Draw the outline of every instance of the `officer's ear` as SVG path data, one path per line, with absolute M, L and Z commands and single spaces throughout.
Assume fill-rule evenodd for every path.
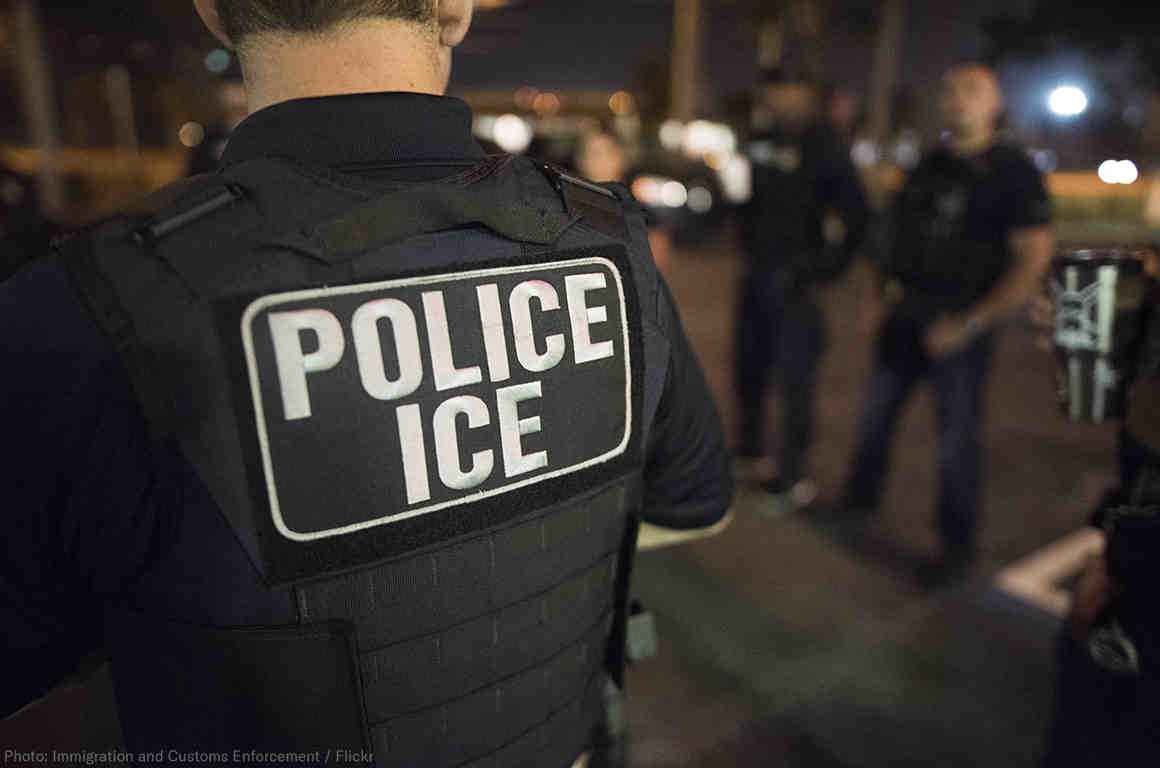
M 471 24 L 474 7 L 474 0 L 436 0 L 436 18 L 439 29 L 440 43 L 447 47 L 455 47 L 463 41 Z M 211 2 L 214 0 L 199 0 Z
M 226 32 L 217 8 L 217 0 L 193 0 L 197 12 L 208 29 L 226 48 L 233 48 L 233 44 Z

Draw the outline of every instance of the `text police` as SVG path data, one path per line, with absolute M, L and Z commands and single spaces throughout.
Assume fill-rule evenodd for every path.
M 394 425 L 386 430 L 387 413 L 361 410 L 363 418 L 349 426 L 359 434 L 356 443 L 366 446 L 367 436 L 393 431 L 399 443 L 383 453 L 397 453 L 407 509 L 433 501 L 439 486 L 458 495 L 481 488 L 490 480 L 508 483 L 540 470 L 573 469 L 624 446 L 628 427 L 627 346 L 620 275 L 611 262 L 574 260 L 564 269 L 487 270 L 266 296 L 252 303 L 243 317 L 243 331 L 269 476 L 286 477 L 272 463 L 270 433 L 314 420 L 331 421 L 350 411 L 353 397 L 373 406 L 390 403 Z M 536 435 L 547 429 L 575 427 L 575 413 L 548 422 L 551 413 L 568 412 L 568 390 L 583 380 L 583 368 L 613 362 L 593 384 L 596 390 L 620 393 L 611 411 L 623 428 L 604 430 L 618 441 L 557 462 L 546 448 L 533 445 Z M 553 373 L 565 375 L 554 381 L 563 400 L 547 411 L 540 405 Z M 282 533 L 296 539 L 303 532 L 280 520 Z M 320 404 L 328 391 L 336 406 L 330 414 Z M 269 349 L 267 365 L 261 361 L 259 332 Z

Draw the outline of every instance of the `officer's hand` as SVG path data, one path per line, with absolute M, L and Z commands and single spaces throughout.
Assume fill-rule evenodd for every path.
M 1033 298 L 1028 309 L 1028 316 L 1033 326 L 1037 331 L 1035 341 L 1037 347 L 1047 350 L 1052 348 L 1053 342 L 1052 336 L 1055 328 L 1055 309 L 1053 300 L 1045 293 L 1040 293 Z
M 1110 573 L 1105 554 L 1094 555 L 1089 559 L 1074 589 L 1069 619 L 1069 627 L 1074 638 L 1078 641 L 1083 642 L 1098 619 L 1110 605 L 1117 591 L 1115 583 Z
M 971 339 L 971 331 L 965 319 L 958 315 L 944 315 L 934 322 L 927 331 L 924 340 L 924 344 L 927 352 L 933 359 L 940 359 L 957 351 L 966 345 Z

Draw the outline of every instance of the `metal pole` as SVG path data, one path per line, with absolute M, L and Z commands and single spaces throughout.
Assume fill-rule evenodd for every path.
M 21 83 L 23 106 L 33 144 L 39 149 L 38 186 L 42 208 L 49 217 L 57 216 L 64 210 L 64 189 L 59 171 L 60 137 L 58 113 L 56 107 L 50 64 L 44 42 L 43 27 L 37 0 L 14 0 L 13 7 L 17 67 Z
M 880 7 L 880 25 L 874 55 L 870 98 L 868 106 L 871 135 L 881 145 L 889 138 L 892 126 L 893 99 L 896 85 L 905 21 L 905 11 L 904 0 L 884 0 Z
M 699 82 L 699 56 L 702 0 L 674 0 L 674 13 L 671 79 L 671 109 L 674 117 L 685 121 L 693 119 L 698 112 L 700 91 Z
M 805 70 L 804 74 L 808 81 L 816 85 L 821 83 L 824 75 L 826 50 L 824 44 L 824 32 L 827 21 L 827 9 L 817 0 L 799 0 L 791 6 L 795 31 L 802 49 L 802 61 Z

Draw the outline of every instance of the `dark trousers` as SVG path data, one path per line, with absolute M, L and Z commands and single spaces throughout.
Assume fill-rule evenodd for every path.
M 982 457 L 980 439 L 984 387 L 993 345 L 991 335 L 980 336 L 963 349 L 934 362 L 924 353 L 923 338 L 927 324 L 896 316 L 886 323 L 877 343 L 877 359 L 866 399 L 852 475 L 845 490 L 848 504 L 875 509 L 881 498 L 891 443 L 902 405 L 920 380 L 929 376 L 936 394 L 939 429 L 938 454 L 940 477 L 938 519 L 944 543 L 949 551 L 970 553 L 973 548 L 981 495 Z
M 792 483 L 804 477 L 813 430 L 814 396 L 818 364 L 823 351 L 825 334 L 822 314 L 809 287 L 795 287 L 783 272 L 756 271 L 743 278 L 740 290 L 735 341 L 735 381 L 741 409 L 741 441 L 737 455 L 751 457 L 764 456 L 765 420 L 764 398 L 771 380 L 776 378 L 782 398 L 780 443 L 776 457 L 781 478 Z
M 1155 668 L 1148 669 L 1148 659 L 1144 658 L 1145 672 L 1141 677 L 1126 677 L 1114 675 L 1094 663 L 1085 646 L 1077 643 L 1066 630 L 1060 638 L 1057 660 L 1056 704 L 1043 768 L 1101 768 L 1105 766 L 1160 765 L 1160 679 Z M 1142 655 L 1150 655 L 1146 648 L 1140 648 Z

